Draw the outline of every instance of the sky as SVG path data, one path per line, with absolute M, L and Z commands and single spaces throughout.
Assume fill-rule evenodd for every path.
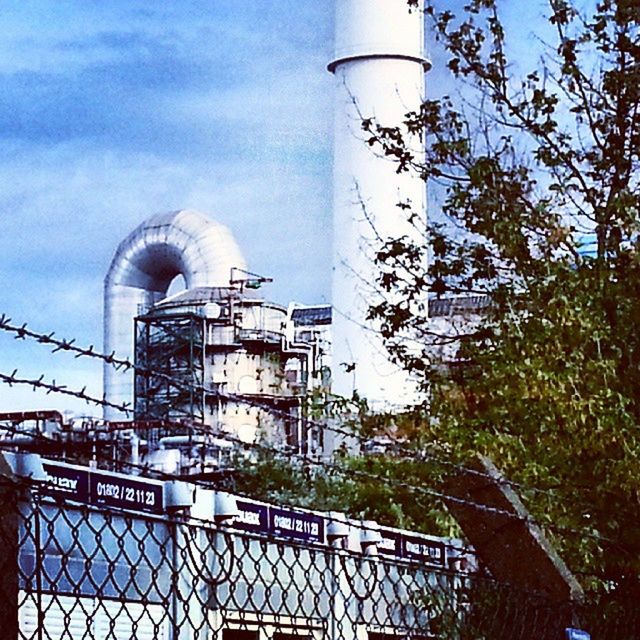
M 182 0 L 175 2 L 72 0 L 2 0 L 0 16 L 0 311 L 22 325 L 102 348 L 102 282 L 118 244 L 145 218 L 159 212 L 194 207 L 231 228 L 252 270 L 275 279 L 264 294 L 280 303 L 328 301 L 330 285 L 330 242 L 332 79 L 325 69 L 332 50 L 332 13 L 330 1 Z M 15 339 L 0 331 L 0 372 L 49 379 L 101 396 L 101 368 L 97 362 L 51 354 L 44 346 Z M 67 407 L 81 412 L 100 413 L 81 402 L 0 384 L 0 411 Z
M 151 2 L 147 0 L 2 0 L 0 10 L 0 312 L 38 332 L 49 333 L 102 349 L 102 282 L 119 242 L 147 217 L 160 212 L 192 207 L 229 226 L 253 271 L 275 278 L 263 294 L 279 303 L 330 301 L 332 79 L 325 67 L 332 53 L 333 0 L 181 0 L 177 2 Z M 0 332 L 0 373 L 18 372 L 24 378 L 39 376 L 102 397 L 102 371 L 98 362 L 51 353 L 47 347 Z M 100 410 L 75 400 L 0 383 L 0 411 L 54 408 L 99 415 Z M 436 53 L 430 80 L 439 92 L 446 83 L 440 70 L 443 60 Z M 523 23 L 521 9 L 511 19 Z

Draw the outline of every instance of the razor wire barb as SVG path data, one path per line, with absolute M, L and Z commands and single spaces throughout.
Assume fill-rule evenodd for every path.
M 14 325 L 9 317 L 2 313 L 0 317 L 0 330 L 15 334 L 16 339 L 32 339 L 41 344 L 54 346 L 52 353 L 66 351 L 75 354 L 75 358 L 86 357 L 97 359 L 116 368 L 156 377 L 168 383 L 177 389 L 198 394 L 202 393 L 224 400 L 259 408 L 281 418 L 291 419 L 291 414 L 269 404 L 240 395 L 227 393 L 200 385 L 187 384 L 166 373 L 136 364 L 129 360 L 116 357 L 115 352 L 104 354 L 95 350 L 93 344 L 86 348 L 77 345 L 75 339 L 54 338 L 55 332 L 45 333 L 36 332 L 28 328 L 26 323 Z M 428 460 L 467 474 L 493 481 L 497 479 L 482 471 L 465 466 L 427 451 L 418 452 L 401 444 L 396 440 L 394 444 L 396 451 L 405 455 L 407 459 L 418 462 Z M 321 421 L 305 417 L 307 424 L 347 438 L 355 439 L 361 444 L 365 444 L 368 439 L 352 430 L 340 427 Z M 79 392 L 66 394 L 82 399 L 87 402 L 113 408 L 129 415 L 134 412 L 129 403 L 118 404 L 110 403 L 104 398 L 98 402 L 84 394 L 86 388 Z M 19 382 L 56 392 L 55 383 L 51 386 L 43 383 L 43 376 L 36 380 L 17 380 L 0 373 L 0 380 L 9 384 Z M 533 487 L 504 478 L 499 482 L 517 489 L 540 494 L 553 495 L 552 490 Z

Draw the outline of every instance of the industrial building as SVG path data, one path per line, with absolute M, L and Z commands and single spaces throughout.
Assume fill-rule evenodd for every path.
M 342 0 L 337 3 L 335 56 L 327 67 L 336 77 L 333 288 L 331 305 L 278 304 L 259 295 L 259 286 L 268 279 L 252 273 L 230 230 L 202 213 L 187 209 L 154 215 L 143 222 L 119 244 L 104 283 L 104 420 L 66 420 L 57 412 L 0 413 L 0 622 L 4 637 L 13 640 L 129 639 L 196 640 L 436 640 L 451 637 L 511 638 L 520 612 L 479 571 L 474 551 L 458 541 L 381 526 L 375 522 L 262 502 L 216 489 L 216 477 L 230 448 L 261 446 L 315 461 L 331 454 L 340 443 L 307 415 L 308 400 L 315 392 L 367 398 L 374 410 L 414 404 L 419 398 L 410 376 L 391 362 L 368 310 L 378 295 L 373 255 L 382 242 L 417 232 L 398 203 L 402 202 L 423 220 L 426 206 L 425 185 L 417 178 L 397 174 L 393 163 L 370 152 L 359 131 L 362 116 L 371 117 L 383 125 L 394 125 L 422 101 L 426 68 L 421 1 L 413 12 L 402 11 L 394 0 Z M 522 526 L 531 524 L 505 500 L 504 479 L 475 473 L 480 497 L 444 495 L 463 516 L 482 506 L 477 533 L 481 544 L 497 546 L 512 533 L 514 513 Z M 558 637 L 567 612 L 538 599 L 526 614 L 526 637 Z M 497 554 L 506 573 L 522 557 L 502 547 Z M 488 488 L 497 490 L 496 507 L 479 504 Z M 171 294 L 171 282 L 182 275 L 186 290 Z M 562 578 L 559 591 L 574 584 Z
M 201 287 L 183 292 L 162 301 L 135 319 L 135 359 L 138 367 L 135 379 L 135 419 L 176 421 L 185 417 L 235 435 L 242 441 L 253 442 L 268 434 L 296 450 L 304 453 L 316 450 L 318 443 L 304 425 L 303 402 L 311 389 L 322 382 L 322 355 L 314 334 L 298 331 L 295 316 L 290 316 L 285 308 L 257 297 L 252 290 L 243 287 L 209 288 Z M 276 423 L 283 423 L 283 432 L 277 435 Z M 302 332 L 308 337 L 303 341 L 299 337 Z
M 334 246 L 332 304 L 307 307 L 291 304 L 285 308 L 254 294 L 263 279 L 247 271 L 247 263 L 230 230 L 200 212 L 185 210 L 152 216 L 128 235 L 117 249 L 104 282 L 104 351 L 136 363 L 136 372 L 104 366 L 105 419 L 111 421 L 127 417 L 113 405 L 134 405 L 136 420 L 190 420 L 248 443 L 262 439 L 284 445 L 299 453 L 329 454 L 339 443 L 310 428 L 305 419 L 305 399 L 319 388 L 347 398 L 356 393 L 376 409 L 384 410 L 416 403 L 419 395 L 408 374 L 390 361 L 375 323 L 368 318 L 368 308 L 378 300 L 374 251 L 391 238 L 417 234 L 398 202 L 408 203 L 421 221 L 425 215 L 425 185 L 417 176 L 396 173 L 394 163 L 373 153 L 362 139 L 360 119 L 373 116 L 380 125 L 398 124 L 408 109 L 419 107 L 424 94 L 424 72 L 430 66 L 425 56 L 422 11 L 402 11 L 390 0 L 351 0 L 337 3 L 335 53 L 327 68 L 336 77 L 333 197 Z M 193 446 L 191 435 L 173 432 L 157 434 L 155 439 L 178 446 Z M 187 290 L 168 297 L 171 282 L 181 274 Z M 421 158 L 420 140 L 416 139 L 416 159 Z
M 323 434 L 308 426 L 305 416 L 305 402 L 314 389 L 330 386 L 329 369 L 331 308 L 327 305 L 309 307 L 293 304 L 284 307 L 258 296 L 260 285 L 269 279 L 249 273 L 230 231 L 194 210 L 154 216 L 142 224 L 120 244 L 105 281 L 105 350 L 135 362 L 135 371 L 119 371 L 105 365 L 105 398 L 112 403 L 133 403 L 136 421 L 165 421 L 175 425 L 170 429 L 159 430 L 150 440 L 147 434 L 138 434 L 148 447 L 173 448 L 174 454 L 162 453 L 164 462 L 186 447 L 194 448 L 193 433 L 174 427 L 180 420 L 209 427 L 212 431 L 247 443 L 259 441 L 289 447 L 292 453 L 322 454 Z M 198 469 L 220 460 L 220 438 L 199 444 Z M 180 273 L 188 288 L 167 297 L 170 283 Z M 105 412 L 106 420 L 121 420 L 125 417 L 109 407 Z
M 0 618 L 6 638 L 136 638 L 248 640 L 434 638 L 433 615 L 420 598 L 429 591 L 446 594 L 462 575 L 449 569 L 461 553 L 440 539 L 348 519 L 342 514 L 324 514 L 267 504 L 213 490 L 215 473 L 225 467 L 228 449 L 259 444 L 306 458 L 328 456 L 339 443 L 307 416 L 308 400 L 314 393 L 359 394 L 381 409 L 416 400 L 410 381 L 390 363 L 381 341 L 366 315 L 372 293 L 361 284 L 376 282 L 370 251 L 396 233 L 411 232 L 396 205 L 400 196 L 424 214 L 424 184 L 397 177 L 392 164 L 371 154 L 355 131 L 362 111 L 390 123 L 422 100 L 425 67 L 421 12 L 401 12 L 392 0 L 349 0 L 338 3 L 335 55 L 328 68 L 336 77 L 333 292 L 331 305 L 278 304 L 260 295 L 260 285 L 269 279 L 254 274 L 229 229 L 207 215 L 187 209 L 152 215 L 125 237 L 116 250 L 104 282 L 104 420 L 66 420 L 56 411 L 0 415 L 0 436 L 7 451 L 0 459 L 0 491 L 4 499 L 0 522 L 0 542 L 7 551 L 0 565 Z M 180 275 L 186 288 L 173 294 L 170 285 Z
M 348 398 L 355 392 L 381 410 L 415 403 L 419 397 L 409 375 L 391 362 L 368 310 L 377 300 L 375 252 L 387 240 L 418 233 L 398 204 L 407 202 L 419 220 L 424 221 L 426 206 L 424 181 L 409 172 L 397 175 L 395 162 L 375 154 L 362 138 L 361 122 L 366 116 L 385 126 L 398 125 L 408 110 L 418 108 L 424 96 L 424 74 L 429 66 L 425 51 L 422 7 L 406 12 L 391 0 L 349 0 L 336 3 L 335 53 L 327 68 L 335 77 L 335 107 L 333 197 L 333 227 L 331 348 L 326 348 L 321 358 L 309 356 L 314 347 L 295 334 L 295 321 L 266 301 L 252 303 L 232 273 L 246 273 L 247 263 L 230 230 L 204 215 L 186 210 L 153 216 L 141 224 L 119 245 L 104 283 L 105 351 L 129 358 L 135 354 L 154 362 L 156 341 L 160 356 L 161 326 L 170 327 L 168 308 L 177 316 L 190 313 L 206 319 L 200 328 L 191 320 L 189 344 L 198 345 L 190 363 L 180 360 L 180 375 L 188 375 L 196 386 L 216 385 L 234 393 L 278 397 L 279 406 L 295 407 L 294 397 L 309 384 L 314 385 L 330 361 L 332 392 Z M 159 389 L 158 380 L 136 380 L 136 410 L 160 416 L 187 408 L 205 422 L 215 419 L 247 437 L 258 429 L 258 411 L 244 424 L 226 413 L 225 420 L 207 397 L 183 397 L 171 410 L 166 403 L 177 399 L 176 390 Z M 105 367 L 104 395 L 114 405 L 133 401 L 134 382 L 130 374 Z M 187 291 L 180 297 L 164 301 L 173 278 L 183 276 Z M 241 317 L 213 315 L 232 306 Z M 423 156 L 419 137 L 414 142 L 416 162 Z M 112 407 L 105 412 L 105 419 L 122 419 Z M 135 348 L 133 319 L 138 317 Z M 186 339 L 181 328 L 179 340 Z M 331 361 L 324 356 L 331 350 Z

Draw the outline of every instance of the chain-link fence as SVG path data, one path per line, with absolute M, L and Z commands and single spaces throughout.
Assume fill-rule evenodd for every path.
M 0 637 L 9 639 L 86 640 L 162 639 L 283 640 L 293 639 L 334 640 L 446 639 L 473 640 L 561 639 L 571 622 L 570 608 L 552 604 L 542 598 L 520 592 L 477 575 L 417 561 L 353 551 L 321 543 L 251 533 L 191 517 L 188 511 L 169 513 L 136 513 L 121 509 L 75 503 L 35 487 L 6 482 L 0 486 Z M 592 635 L 594 640 L 635 639 L 638 622 L 621 609 L 617 620 L 613 609 L 608 623 L 592 616 L 591 624 L 609 624 Z
M 5 638 L 59 639 L 190 638 L 320 638 L 335 639 L 405 637 L 419 638 L 470 637 L 525 637 L 525 632 L 541 639 L 554 618 L 550 611 L 541 610 L 519 630 L 504 634 L 505 622 L 514 617 L 502 594 L 481 588 L 482 582 L 469 576 L 415 563 L 355 553 L 326 545 L 254 535 L 179 514 L 145 514 L 65 502 L 36 490 L 7 485 L 3 487 L 1 536 L 2 550 L 0 573 L 3 634 Z M 492 601 L 493 613 L 483 619 L 476 605 L 498 595 L 501 599 Z

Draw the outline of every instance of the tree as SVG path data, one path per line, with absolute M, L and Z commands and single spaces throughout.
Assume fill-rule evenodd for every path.
M 427 101 L 396 127 L 381 127 L 373 119 L 362 122 L 373 148 L 397 159 L 399 171 L 417 171 L 432 186 L 441 210 L 419 244 L 407 236 L 378 247 L 379 285 L 395 295 L 371 307 L 370 316 L 379 320 L 393 357 L 420 377 L 431 398 L 420 439 L 463 461 L 476 451 L 487 455 L 513 480 L 544 490 L 526 494 L 531 511 L 545 525 L 565 531 L 555 539 L 574 569 L 595 576 L 592 586 L 640 594 L 640 497 L 637 480 L 640 457 L 640 161 L 640 5 L 635 0 L 602 0 L 583 9 L 568 0 L 550 0 L 547 13 L 550 37 L 542 58 L 520 76 L 510 58 L 510 43 L 497 0 L 471 0 L 459 16 L 430 2 L 426 11 L 460 93 Z M 479 294 L 488 302 L 481 315 L 463 331 L 436 332 L 430 318 L 405 311 L 428 294 L 447 296 Z M 417 160 L 404 141 L 418 131 L 425 136 L 426 160 Z M 585 234 L 593 236 L 593 249 L 585 245 Z M 421 267 L 430 253 L 428 273 Z

